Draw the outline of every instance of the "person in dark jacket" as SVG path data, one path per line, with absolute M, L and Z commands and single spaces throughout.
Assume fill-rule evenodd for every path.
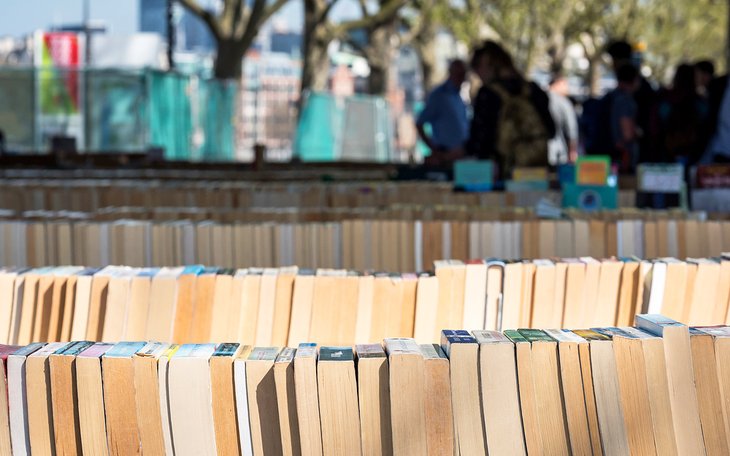
M 467 146 L 467 154 L 480 159 L 491 159 L 496 162 L 502 179 L 509 179 L 515 166 L 547 166 L 548 162 L 547 146 L 549 139 L 555 136 L 555 126 L 549 110 L 549 99 L 546 93 L 535 84 L 526 80 L 515 67 L 512 59 L 508 52 L 495 42 L 488 41 L 475 51 L 471 63 L 472 69 L 483 82 L 473 102 L 473 116 L 470 128 L 470 136 Z

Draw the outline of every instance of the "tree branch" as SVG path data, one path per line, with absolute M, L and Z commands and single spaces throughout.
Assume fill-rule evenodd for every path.
M 217 42 L 223 37 L 220 29 L 220 25 L 214 15 L 209 11 L 198 4 L 196 0 L 178 0 L 180 4 L 192 14 L 200 18 L 208 27 Z
M 272 3 L 267 7 L 262 16 L 261 24 L 269 20 L 271 16 L 272 16 L 278 11 L 286 4 L 288 0 L 277 0 Z
M 410 0 L 388 0 L 387 3 L 382 6 L 377 13 L 360 19 L 342 22 L 335 27 L 336 34 L 344 34 L 352 30 L 363 28 L 376 28 L 394 19 L 399 9 L 405 5 Z

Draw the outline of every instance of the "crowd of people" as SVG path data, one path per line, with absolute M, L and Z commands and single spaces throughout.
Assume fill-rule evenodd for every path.
M 473 53 L 469 67 L 463 60 L 450 62 L 447 80 L 431 91 L 417 122 L 418 133 L 431 152 L 426 163 L 444 166 L 464 157 L 494 160 L 501 179 L 508 179 L 515 167 L 555 166 L 575 161 L 581 154 L 609 156 L 622 173 L 633 173 L 639 163 L 682 163 L 687 167 L 702 163 L 730 162 L 730 92 L 727 75 L 717 77 L 711 60 L 679 65 L 670 86 L 656 89 L 641 73 L 631 45 L 624 41 L 612 42 L 606 49 L 616 81 L 616 87 L 600 98 L 590 98 L 577 105 L 569 96 L 568 80 L 562 75 L 554 74 L 546 90 L 525 78 L 516 67 L 510 54 L 497 42 L 487 41 Z M 462 91 L 470 69 L 482 84 L 472 101 L 471 109 L 463 102 Z

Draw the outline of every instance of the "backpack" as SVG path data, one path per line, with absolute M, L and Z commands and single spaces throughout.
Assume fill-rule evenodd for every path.
M 530 83 L 524 83 L 518 95 L 513 95 L 498 84 L 493 84 L 489 87 L 500 97 L 502 102 L 497 125 L 497 142 L 496 147 L 501 159 L 502 174 L 506 179 L 510 176 L 514 167 L 536 167 L 548 165 L 548 147 L 549 135 L 541 117 L 530 99 L 531 87 Z

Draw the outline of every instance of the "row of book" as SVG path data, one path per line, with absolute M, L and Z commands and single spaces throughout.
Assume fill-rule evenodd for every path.
M 410 338 L 388 338 L 381 343 L 350 346 L 323 346 L 304 342 L 296 348 L 254 347 L 237 343 L 174 345 L 156 342 L 93 343 L 85 341 L 0 347 L 2 374 L 0 397 L 0 453 L 8 455 L 48 454 L 173 455 L 426 455 L 515 455 L 540 454 L 613 455 L 730 455 L 730 375 L 730 326 L 689 327 L 660 315 L 638 315 L 634 327 L 611 327 L 576 330 L 441 331 L 441 343 L 420 345 Z
M 123 264 L 137 267 L 203 263 L 229 267 L 277 267 L 295 264 L 305 267 L 344 268 L 362 270 L 421 271 L 438 259 L 501 258 L 523 258 L 636 256 L 640 258 L 673 257 L 711 257 L 730 250 L 730 221 L 681 218 L 602 220 L 598 219 L 542 220 L 535 219 L 479 221 L 444 220 L 407 220 L 395 219 L 348 219 L 340 221 L 292 223 L 225 223 L 181 221 L 163 222 L 128 220 L 97 222 L 70 220 L 0 220 L 0 265 L 37 267 L 53 264 L 82 264 L 96 267 L 111 264 Z
M 0 269 L 0 343 L 17 344 L 79 340 L 114 342 L 126 340 L 162 340 L 177 343 L 193 343 L 234 341 L 251 345 L 295 345 L 312 339 L 325 344 L 349 345 L 392 337 L 412 337 L 421 343 L 438 341 L 440 328 L 449 327 L 492 330 L 537 327 L 627 326 L 638 313 L 659 313 L 695 325 L 730 322 L 730 257 L 678 260 L 596 259 L 585 257 L 577 259 L 521 261 L 476 260 L 465 263 L 451 260 L 438 260 L 432 273 L 374 273 L 329 269 L 305 270 L 294 267 L 233 269 L 194 266 L 166 268 L 138 268 L 111 266 L 101 269 L 77 267 L 49 267 L 30 269 Z
M 398 204 L 487 206 L 533 206 L 543 197 L 560 204 L 560 191 L 495 192 L 481 193 L 454 193 L 452 183 L 414 182 L 357 181 L 344 183 L 302 182 L 282 183 L 227 181 L 210 181 L 150 179 L 1 179 L 0 184 L 0 208 L 18 211 L 35 210 L 67 210 L 88 212 L 112 206 L 160 207 L 164 206 L 187 207 L 241 208 L 258 207 L 379 207 Z M 620 191 L 619 207 L 633 207 L 635 199 L 633 191 Z

